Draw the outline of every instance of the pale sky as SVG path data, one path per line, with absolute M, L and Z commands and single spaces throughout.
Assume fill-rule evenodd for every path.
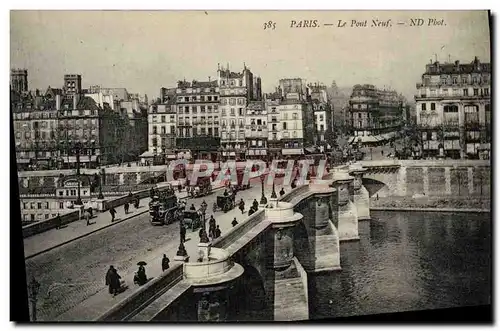
M 150 99 L 158 97 L 161 86 L 173 88 L 178 80 L 208 80 L 208 76 L 215 78 L 218 63 L 229 64 L 232 71 L 242 71 L 244 61 L 252 72 L 262 77 L 263 92 L 273 92 L 280 78 L 302 77 L 309 82 L 323 82 L 329 86 L 334 79 L 339 86 L 350 87 L 356 84 L 371 83 L 379 87 L 390 86 L 411 100 L 415 92 L 415 84 L 419 81 L 427 63 L 437 55 L 439 61 L 457 61 L 470 63 L 476 55 L 483 62 L 490 62 L 490 41 L 487 11 L 428 11 L 424 12 L 408 11 L 246 11 L 196 11 L 186 12 L 176 11 L 11 11 L 11 68 L 28 68 L 29 88 L 45 90 L 48 86 L 62 87 L 64 73 L 82 74 L 82 86 L 125 87 L 130 92 L 147 94 Z M 371 23 L 372 19 L 391 19 L 393 26 L 389 28 L 349 28 L 352 19 Z M 290 28 L 291 20 L 300 21 L 318 19 L 319 28 Z M 444 19 L 446 26 L 427 27 L 429 18 Z M 408 27 L 410 18 L 422 18 L 425 22 L 423 27 Z M 276 22 L 276 30 L 263 30 L 264 22 Z M 337 28 L 338 20 L 348 21 L 345 28 Z M 398 25 L 397 21 L 405 21 L 407 25 Z M 322 26 L 328 22 L 335 26 Z

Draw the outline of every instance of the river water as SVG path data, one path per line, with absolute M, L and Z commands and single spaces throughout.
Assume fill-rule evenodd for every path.
M 491 215 L 486 213 L 469 214 L 463 213 L 371 212 L 372 220 L 359 222 L 360 241 L 341 243 L 341 271 L 319 274 L 315 276 L 309 275 L 310 319 L 340 317 L 430 309 L 435 309 L 487 304 L 491 304 Z

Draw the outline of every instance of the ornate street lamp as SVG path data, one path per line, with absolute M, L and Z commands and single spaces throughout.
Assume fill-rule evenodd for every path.
M 99 178 L 99 188 L 98 199 L 103 200 L 104 198 L 102 191 L 102 174 L 100 174 L 98 178 Z
M 36 281 L 34 277 L 32 277 L 31 281 L 28 286 L 28 293 L 31 305 L 32 305 L 32 321 L 36 321 L 37 319 L 37 305 L 36 307 L 37 301 L 37 296 L 39 292 L 40 287 L 40 283 Z
M 263 205 L 267 204 L 267 198 L 265 197 L 264 188 L 265 174 L 263 174 L 260 176 L 261 182 L 261 188 L 262 188 L 260 204 Z
M 74 146 L 74 150 L 76 154 L 76 159 L 77 167 L 76 172 L 77 178 L 77 186 L 78 184 L 77 191 L 77 199 L 75 203 L 77 205 L 83 205 L 81 198 L 80 186 L 80 155 L 82 147 L 80 142 L 76 142 Z
M 207 234 L 206 227 L 206 213 L 207 205 L 204 199 L 201 205 L 202 221 L 202 233 L 200 237 L 200 243 L 208 243 L 209 241 Z
M 180 229 L 179 227 L 180 233 L 179 231 L 180 238 L 180 242 L 178 250 L 176 254 L 176 256 L 182 257 L 186 257 L 187 256 L 187 252 L 185 248 L 184 243 L 182 239 L 181 230 L 182 232 L 182 227 L 184 227 L 184 222 L 182 219 L 179 223 L 180 225 Z

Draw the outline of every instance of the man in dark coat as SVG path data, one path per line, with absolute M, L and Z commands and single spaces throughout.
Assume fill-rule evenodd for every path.
M 112 206 L 109 211 L 112 217 L 111 222 L 114 222 L 115 221 L 115 217 L 116 211 Z
M 162 271 L 164 271 L 168 269 L 169 267 L 169 263 L 170 261 L 166 255 L 167 254 L 164 254 L 162 260 Z
M 62 226 L 62 221 L 60 216 L 59 213 L 58 213 L 56 217 L 56 229 L 60 229 Z
M 219 238 L 221 235 L 221 231 L 219 227 L 219 225 L 217 225 L 215 231 L 215 238 Z
M 244 214 L 245 204 L 242 198 L 239 203 L 239 209 L 241 210 L 242 214 Z
M 117 295 L 119 291 L 121 286 L 120 282 L 121 276 L 118 274 L 116 269 L 112 266 L 111 265 L 106 275 L 106 285 L 107 285 L 109 289 L 109 293 L 114 295 L 115 296 Z
M 129 210 L 129 203 L 127 202 L 125 202 L 124 207 L 125 214 L 128 214 Z
M 193 203 L 190 208 L 191 211 L 196 211 L 196 209 Z
M 150 190 L 150 198 L 153 198 L 155 195 L 155 190 L 153 186 Z
M 259 204 L 257 200 L 255 198 L 252 204 L 254 210 L 256 211 L 258 208 Z
M 234 228 L 238 223 L 236 219 L 236 217 L 235 217 L 232 222 L 233 223 L 231 223 Z
M 283 186 L 280 191 L 280 196 L 283 196 L 285 193 Z

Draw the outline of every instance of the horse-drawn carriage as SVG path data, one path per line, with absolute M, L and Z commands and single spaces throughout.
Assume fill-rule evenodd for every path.
M 217 210 L 221 210 L 225 213 L 229 211 L 234 208 L 236 204 L 234 195 L 229 195 L 227 196 L 217 196 L 217 199 L 213 206 L 213 212 L 216 212 Z
M 201 217 L 198 211 L 188 210 L 183 211 L 184 225 L 187 229 L 192 229 L 190 230 L 194 231 L 201 226 L 202 220 L 201 222 Z
M 186 181 L 187 188 L 191 197 L 194 198 L 198 197 L 205 196 L 211 193 L 212 191 L 211 179 L 209 175 L 205 177 L 197 178 L 197 181 L 195 185 L 191 185 L 191 184 L 190 180 Z
M 163 225 L 172 223 L 177 220 L 181 220 L 182 214 L 179 209 L 177 202 L 177 198 L 172 188 L 167 186 L 167 189 L 163 191 L 157 193 L 152 199 L 149 204 L 150 222 L 154 225 Z

